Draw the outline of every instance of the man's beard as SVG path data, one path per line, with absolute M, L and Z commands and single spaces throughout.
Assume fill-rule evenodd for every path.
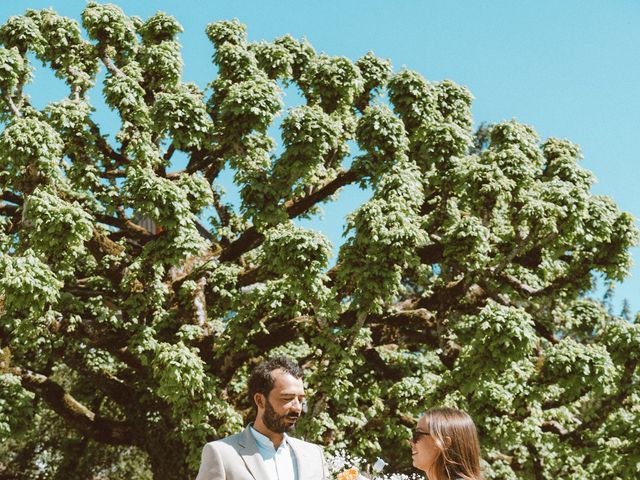
M 300 414 L 294 413 L 283 415 L 278 415 L 275 411 L 268 399 L 266 401 L 265 411 L 263 417 L 263 421 L 266 427 L 274 433 L 283 433 L 295 430 L 295 423 L 287 423 L 286 418 L 298 420 Z

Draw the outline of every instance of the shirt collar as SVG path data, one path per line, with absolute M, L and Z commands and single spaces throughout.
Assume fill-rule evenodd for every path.
M 250 423 L 249 428 L 252 435 L 256 441 L 260 446 L 267 447 L 275 450 L 273 442 L 266 436 L 259 432 L 254 428 Z M 283 441 L 279 448 L 288 448 L 288 437 L 286 433 L 283 433 Z

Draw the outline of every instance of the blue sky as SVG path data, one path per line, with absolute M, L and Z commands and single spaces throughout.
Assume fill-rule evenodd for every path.
M 250 40 L 269 40 L 288 33 L 296 37 L 306 37 L 318 51 L 355 59 L 370 51 L 393 62 L 396 71 L 404 66 L 419 72 L 429 80 L 450 79 L 469 88 L 475 97 L 473 112 L 476 123 L 515 119 L 533 126 L 543 139 L 551 136 L 568 139 L 581 145 L 584 156 L 582 165 L 592 171 L 598 180 L 592 192 L 612 196 L 621 208 L 640 218 L 640 171 L 638 167 L 640 128 L 640 2 L 633 0 L 615 0 L 608 2 L 593 0 L 484 1 L 352 0 L 297 1 L 287 0 L 215 1 L 197 0 L 115 1 L 128 14 L 145 18 L 160 10 L 175 16 L 186 31 L 180 36 L 185 62 L 183 79 L 205 86 L 215 73 L 210 60 L 213 50 L 204 33 L 206 24 L 215 20 L 237 18 L 248 26 Z M 82 0 L 5 0 L 0 3 L 0 20 L 22 13 L 28 8 L 53 7 L 58 13 L 78 19 L 86 2 Z M 339 243 L 344 217 L 365 196 L 355 189 L 346 189 L 338 205 L 327 206 L 325 218 L 316 224 L 335 243 Z M 640 310 L 640 266 L 635 265 L 630 278 L 616 288 L 616 305 L 628 298 L 634 312 Z M 57 87 L 52 79 L 39 71 L 29 93 L 35 98 L 50 98 Z M 98 109 L 102 103 L 96 91 L 91 98 Z M 640 248 L 633 249 L 636 264 L 640 263 Z

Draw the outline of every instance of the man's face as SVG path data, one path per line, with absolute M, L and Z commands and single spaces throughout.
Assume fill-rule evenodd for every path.
M 274 433 L 283 433 L 293 430 L 302 412 L 302 407 L 304 399 L 304 389 L 302 380 L 282 371 L 278 369 L 271 372 L 274 379 L 274 385 L 268 396 L 265 400 L 263 408 L 259 408 L 258 415 L 262 415 L 262 419 L 265 426 Z

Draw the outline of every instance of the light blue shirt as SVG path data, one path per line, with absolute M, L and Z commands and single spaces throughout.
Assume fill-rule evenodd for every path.
M 286 433 L 281 444 L 276 451 L 271 440 L 250 426 L 250 432 L 256 441 L 259 452 L 264 461 L 270 480 L 298 480 L 297 465 L 295 455 L 290 447 Z

